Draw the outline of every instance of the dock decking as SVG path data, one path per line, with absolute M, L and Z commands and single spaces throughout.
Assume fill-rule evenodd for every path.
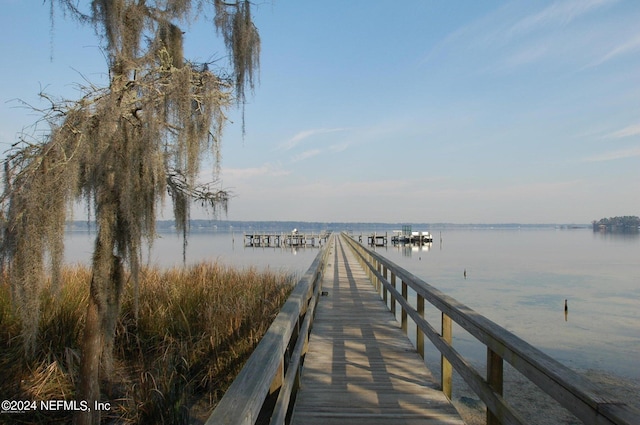
M 340 238 L 335 238 L 334 251 L 325 271 L 322 290 L 328 292 L 319 301 L 301 377 L 301 384 L 293 411 L 292 424 L 324 425 L 341 424 L 357 425 L 394 424 L 465 425 L 455 409 L 434 381 L 424 363 L 400 328 L 398 323 L 378 295 L 348 247 L 344 247 Z

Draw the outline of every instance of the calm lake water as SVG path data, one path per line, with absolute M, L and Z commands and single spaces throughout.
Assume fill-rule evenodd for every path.
M 254 267 L 261 269 L 270 269 L 293 273 L 303 274 L 311 264 L 318 252 L 318 248 L 295 248 L 249 247 L 244 246 L 244 233 L 218 232 L 208 232 L 206 233 L 193 233 L 189 236 L 188 241 L 186 263 L 192 264 L 204 261 L 218 261 L 224 264 L 245 268 Z M 144 259 L 146 264 L 161 267 L 183 266 L 183 245 L 182 238 L 174 233 L 163 233 L 154 241 L 151 251 L 147 250 Z M 65 259 L 67 263 L 78 263 L 89 264 L 93 247 L 94 236 L 86 232 L 75 232 L 66 234 L 65 251 Z
M 594 233 L 589 229 L 559 230 L 546 229 L 456 229 L 431 229 L 435 242 L 429 247 L 377 247 L 377 251 L 437 288 L 492 320 L 571 368 L 579 370 L 592 369 L 603 371 L 640 382 L 640 238 L 636 235 L 617 235 Z M 233 266 L 265 268 L 300 274 L 304 273 L 318 252 L 318 248 L 245 248 L 242 233 L 193 233 L 189 240 L 187 263 L 216 260 Z M 180 238 L 172 234 L 162 234 L 148 255 L 148 263 L 164 267 L 182 265 L 182 243 Z M 89 263 L 93 237 L 84 233 L 72 233 L 67 236 L 66 259 L 69 263 Z M 484 349 L 459 328 L 454 326 L 454 346 L 475 363 L 484 363 Z M 565 298 L 569 308 L 566 319 L 564 312 Z
M 434 243 L 429 247 L 377 247 L 377 251 L 437 288 L 492 320 L 571 368 L 602 370 L 640 382 L 640 238 L 636 235 L 617 235 L 594 233 L 590 229 L 562 230 L 549 229 L 521 230 L 452 230 L 442 231 L 442 244 L 439 231 L 433 231 Z M 454 346 L 477 363 L 484 362 L 484 348 L 460 328 L 454 325 Z M 564 314 L 564 299 L 568 299 L 568 315 Z

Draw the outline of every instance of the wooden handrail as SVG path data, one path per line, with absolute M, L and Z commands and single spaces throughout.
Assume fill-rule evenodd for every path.
M 226 392 L 206 422 L 207 425 L 224 425 L 255 424 L 259 418 L 273 418 L 272 423 L 283 424 L 291 403 L 295 400 L 296 380 L 305 351 L 306 343 L 321 286 L 322 275 L 332 243 L 331 238 L 318 254 L 307 271 L 298 282 L 279 313 L 236 378 Z
M 388 292 L 391 298 L 391 310 L 395 311 L 396 302 L 402 307 L 402 328 L 406 330 L 405 316 L 409 316 L 415 323 L 418 330 L 428 337 L 442 355 L 442 389 L 451 398 L 450 369 L 447 373 L 447 363 L 454 367 L 471 388 L 487 406 L 487 420 L 489 424 L 521 424 L 526 423 L 502 396 L 502 366 L 504 359 L 524 376 L 552 397 L 586 424 L 632 425 L 640 423 L 640 411 L 634 407 L 621 403 L 602 394 L 602 390 L 588 380 L 500 326 L 422 280 L 374 251 L 367 248 L 344 233 L 345 238 L 376 286 L 382 288 L 384 300 L 389 296 L 383 293 Z M 450 336 L 444 328 L 449 319 L 453 320 L 487 347 L 487 379 L 483 378 L 452 346 Z M 426 300 L 442 312 L 442 334 L 438 333 L 423 317 L 422 313 L 408 303 L 406 290 L 407 286 L 414 290 L 418 298 L 418 306 Z M 402 293 L 396 289 L 398 278 L 402 283 Z M 389 282 L 386 272 L 392 273 Z M 380 264 L 384 269 L 384 274 L 380 272 Z

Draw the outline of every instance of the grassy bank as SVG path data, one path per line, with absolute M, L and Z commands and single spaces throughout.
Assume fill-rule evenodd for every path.
M 128 285 L 116 331 L 113 374 L 104 378 L 102 398 L 112 406 L 102 417 L 107 420 L 117 419 L 119 423 L 187 423 L 190 417 L 205 417 L 237 373 L 275 316 L 291 290 L 294 278 L 283 273 L 259 272 L 254 269 L 239 270 L 216 264 L 200 264 L 189 268 L 164 270 L 148 269 L 143 272 L 140 284 L 139 319 L 135 322 L 132 285 Z M 56 300 L 49 291 L 44 291 L 38 339 L 38 351 L 35 359 L 25 361 L 19 336 L 21 326 L 18 316 L 11 306 L 9 285 L 3 278 L 0 288 L 0 399 L 16 400 L 73 400 L 79 370 L 80 344 L 88 295 L 90 269 L 75 267 L 64 270 L 64 286 Z M 72 421 L 70 412 L 47 413 L 1 414 L 0 420 L 14 423 L 53 422 L 66 423 Z

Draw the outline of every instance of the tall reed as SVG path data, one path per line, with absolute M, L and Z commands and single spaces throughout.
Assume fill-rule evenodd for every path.
M 278 312 L 292 288 L 294 277 L 283 273 L 226 267 L 218 263 L 202 263 L 190 267 L 161 270 L 153 268 L 143 270 L 140 283 L 139 314 L 136 322 L 132 289 L 126 293 L 116 331 L 113 376 L 104 377 L 102 398 L 111 404 L 111 410 L 102 415 L 107 420 L 117 419 L 118 423 L 187 423 L 192 416 L 206 415 L 233 379 Z M 0 376 L 0 398 L 18 400 L 73 400 L 79 370 L 80 344 L 87 301 L 90 270 L 79 266 L 65 269 L 63 273 L 63 287 L 56 300 L 49 291 L 44 291 L 35 360 L 25 361 L 19 336 L 22 324 L 11 302 L 10 288 L 5 276 L 0 284 Z M 47 413 L 35 412 L 0 417 L 18 423 L 48 422 L 67 423 L 71 420 L 70 412 Z

